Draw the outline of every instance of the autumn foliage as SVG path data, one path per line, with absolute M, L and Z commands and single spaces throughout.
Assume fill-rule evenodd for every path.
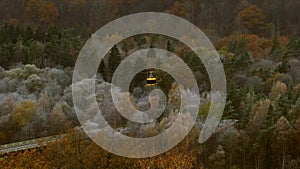
M 59 12 L 55 4 L 51 1 L 47 0 L 48 1 L 38 0 L 29 0 L 27 3 L 25 10 L 27 16 L 31 19 L 36 21 L 41 24 L 44 24 L 51 25 L 55 23 L 58 16 L 59 16 Z
M 184 3 L 176 1 L 173 5 L 168 11 L 170 14 L 176 15 L 182 17 L 187 17 L 188 12 L 187 9 L 186 5 Z
M 265 20 L 265 16 L 262 10 L 256 6 L 254 5 L 243 10 L 238 14 L 237 18 L 238 22 L 241 22 L 242 26 L 246 28 L 249 32 L 256 34 L 260 33 L 264 30 L 266 25 Z
M 12 114 L 12 120 L 16 122 L 15 123 L 19 124 L 20 126 L 24 126 L 32 117 L 37 111 L 37 106 L 34 102 L 29 100 L 25 100 L 25 101 L 20 102 L 13 111 Z
M 4 157 L 0 164 L 4 169 L 15 168 L 43 168 L 47 169 L 54 168 L 69 168 L 80 169 L 85 168 L 114 169 L 119 168 L 128 169 L 132 168 L 145 169 L 157 168 L 158 169 L 166 169 L 181 168 L 188 169 L 195 168 L 196 160 L 195 155 L 200 152 L 199 147 L 193 147 L 193 152 L 189 149 L 191 145 L 188 139 L 185 139 L 184 143 L 177 146 L 170 151 L 155 157 L 143 159 L 131 159 L 114 155 L 102 149 L 94 143 L 82 132 L 71 130 L 68 134 L 55 142 L 49 144 L 45 147 L 41 147 L 39 150 L 35 149 L 27 150 L 23 152 L 15 153 L 10 154 Z
M 274 44 L 274 40 L 272 38 L 268 38 L 260 37 L 254 34 L 242 34 L 234 36 L 234 35 L 226 37 L 220 40 L 215 44 L 216 48 L 220 50 L 225 48 L 225 49 L 229 48 L 230 44 L 231 44 L 235 41 L 240 42 L 245 39 L 246 43 L 244 50 L 250 52 L 254 59 L 260 59 L 265 58 L 269 56 L 271 52 L 271 50 Z M 288 43 L 288 38 L 283 36 L 282 36 L 280 37 L 279 38 L 279 42 L 281 47 L 286 48 L 286 47 Z

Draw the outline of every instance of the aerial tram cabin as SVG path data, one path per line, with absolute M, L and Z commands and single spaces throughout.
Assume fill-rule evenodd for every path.
M 146 86 L 151 87 L 156 85 L 156 77 L 153 76 L 153 72 L 151 70 L 148 75 L 147 80 Z

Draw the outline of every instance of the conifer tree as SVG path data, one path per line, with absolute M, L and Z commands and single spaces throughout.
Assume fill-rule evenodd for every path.
M 116 45 L 111 49 L 111 51 L 109 55 L 109 61 L 108 63 L 109 71 L 110 81 L 112 77 L 114 72 L 120 63 L 121 61 L 121 57 L 119 51 L 119 50 Z

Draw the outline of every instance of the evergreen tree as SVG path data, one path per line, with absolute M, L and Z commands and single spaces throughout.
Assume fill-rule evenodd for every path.
M 44 33 L 42 30 L 43 29 L 39 26 L 35 31 L 34 38 L 35 40 L 40 41 L 44 41 L 45 34 Z
M 106 67 L 104 61 L 101 61 L 99 68 L 99 71 L 103 78 L 103 80 L 107 81 L 107 74 Z
M 175 50 L 173 45 L 169 39 L 167 42 L 167 51 L 172 52 L 176 51 Z
M 119 51 L 119 50 L 116 45 L 111 49 L 111 50 L 109 58 L 108 66 L 109 68 L 109 74 L 111 80 L 112 77 L 114 72 L 120 63 L 121 61 L 121 57 Z
M 24 37 L 23 36 L 24 41 L 31 40 L 29 39 L 33 38 L 34 34 L 33 31 L 29 25 L 26 29 Z
M 276 33 L 273 40 L 273 45 L 271 49 L 271 56 L 276 60 L 280 60 L 281 55 L 283 54 L 283 50 L 280 44 L 279 37 L 278 33 L 277 35 Z

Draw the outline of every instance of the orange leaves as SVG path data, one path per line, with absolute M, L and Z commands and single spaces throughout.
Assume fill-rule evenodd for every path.
M 132 168 L 133 163 L 135 159 L 131 159 L 115 156 L 102 149 L 91 141 L 84 133 L 77 131 L 72 130 L 66 135 L 56 142 L 50 143 L 42 151 L 41 157 L 46 161 L 49 166 L 56 168 L 112 168 L 112 169 L 121 167 L 124 168 Z
M 181 151 L 177 148 L 174 148 L 174 149 L 162 155 L 160 155 L 156 157 L 138 160 L 136 162 L 135 167 L 140 168 L 151 169 L 149 168 L 166 169 L 171 169 L 178 168 L 189 169 L 194 167 L 195 161 L 196 160 L 195 156 L 190 153 Z
M 247 51 L 251 52 L 252 55 L 254 59 L 260 59 L 269 57 L 270 55 L 273 44 L 273 39 L 260 37 L 256 35 L 252 34 L 240 34 L 242 35 L 234 36 L 230 36 L 222 39 L 215 44 L 217 50 L 218 49 L 219 50 L 224 47 L 227 48 L 228 48 L 231 43 L 236 40 L 237 41 L 241 41 L 242 39 L 246 39 L 247 41 L 246 45 L 245 47 Z M 279 38 L 279 42 L 282 48 L 285 49 L 288 42 L 288 40 L 286 37 L 282 36 L 280 37 Z
M 256 6 L 254 5 L 243 10 L 238 14 L 237 19 L 242 25 L 243 26 L 249 31 L 253 33 L 258 33 L 264 29 L 265 29 L 265 16 L 262 10 Z
M 196 157 L 200 155 L 201 151 L 201 148 L 198 143 L 194 141 L 198 139 L 199 130 L 195 127 L 194 127 L 187 137 L 179 144 L 170 150 L 164 153 L 157 156 L 145 159 L 140 159 L 136 160 L 134 164 L 134 168 L 150 169 L 154 168 L 159 169 L 187 169 L 196 168 L 200 166 L 194 166 L 197 164 L 197 165 L 201 165 L 201 164 L 196 162 Z
M 55 19 L 59 16 L 59 12 L 54 3 L 50 1 L 46 1 L 42 6 L 41 4 L 40 13 L 40 22 L 43 23 L 47 23 L 52 24 L 57 20 Z
M 42 147 L 38 150 L 33 149 L 22 152 L 19 152 L 15 154 L 9 154 L 2 159 L 0 157 L 0 166 L 8 166 L 3 168 L 102 168 L 113 169 L 118 168 L 129 169 L 133 168 L 142 169 L 152 168 L 163 169 L 171 169 L 178 168 L 186 169 L 195 168 L 196 158 L 199 154 L 199 146 L 191 146 L 189 140 L 186 140 L 171 150 L 165 153 L 155 157 L 143 159 L 133 159 L 121 157 L 111 154 L 102 149 L 91 141 L 84 133 L 74 130 L 72 130 L 55 142 L 49 142 L 46 147 Z
M 59 12 L 57 8 L 53 2 L 48 0 L 47 1 L 37 0 L 29 0 L 26 5 L 25 11 L 26 15 L 33 20 L 34 20 L 41 24 L 47 24 L 51 25 L 55 23 L 58 16 L 59 16 Z
M 18 168 L 43 168 L 47 169 L 51 167 L 45 163 L 45 162 L 40 155 L 41 155 L 39 151 L 34 149 L 30 149 L 32 150 L 26 150 L 23 152 L 16 153 L 14 154 L 10 154 L 6 156 L 1 160 L 0 161 L 0 165 L 3 169 Z

